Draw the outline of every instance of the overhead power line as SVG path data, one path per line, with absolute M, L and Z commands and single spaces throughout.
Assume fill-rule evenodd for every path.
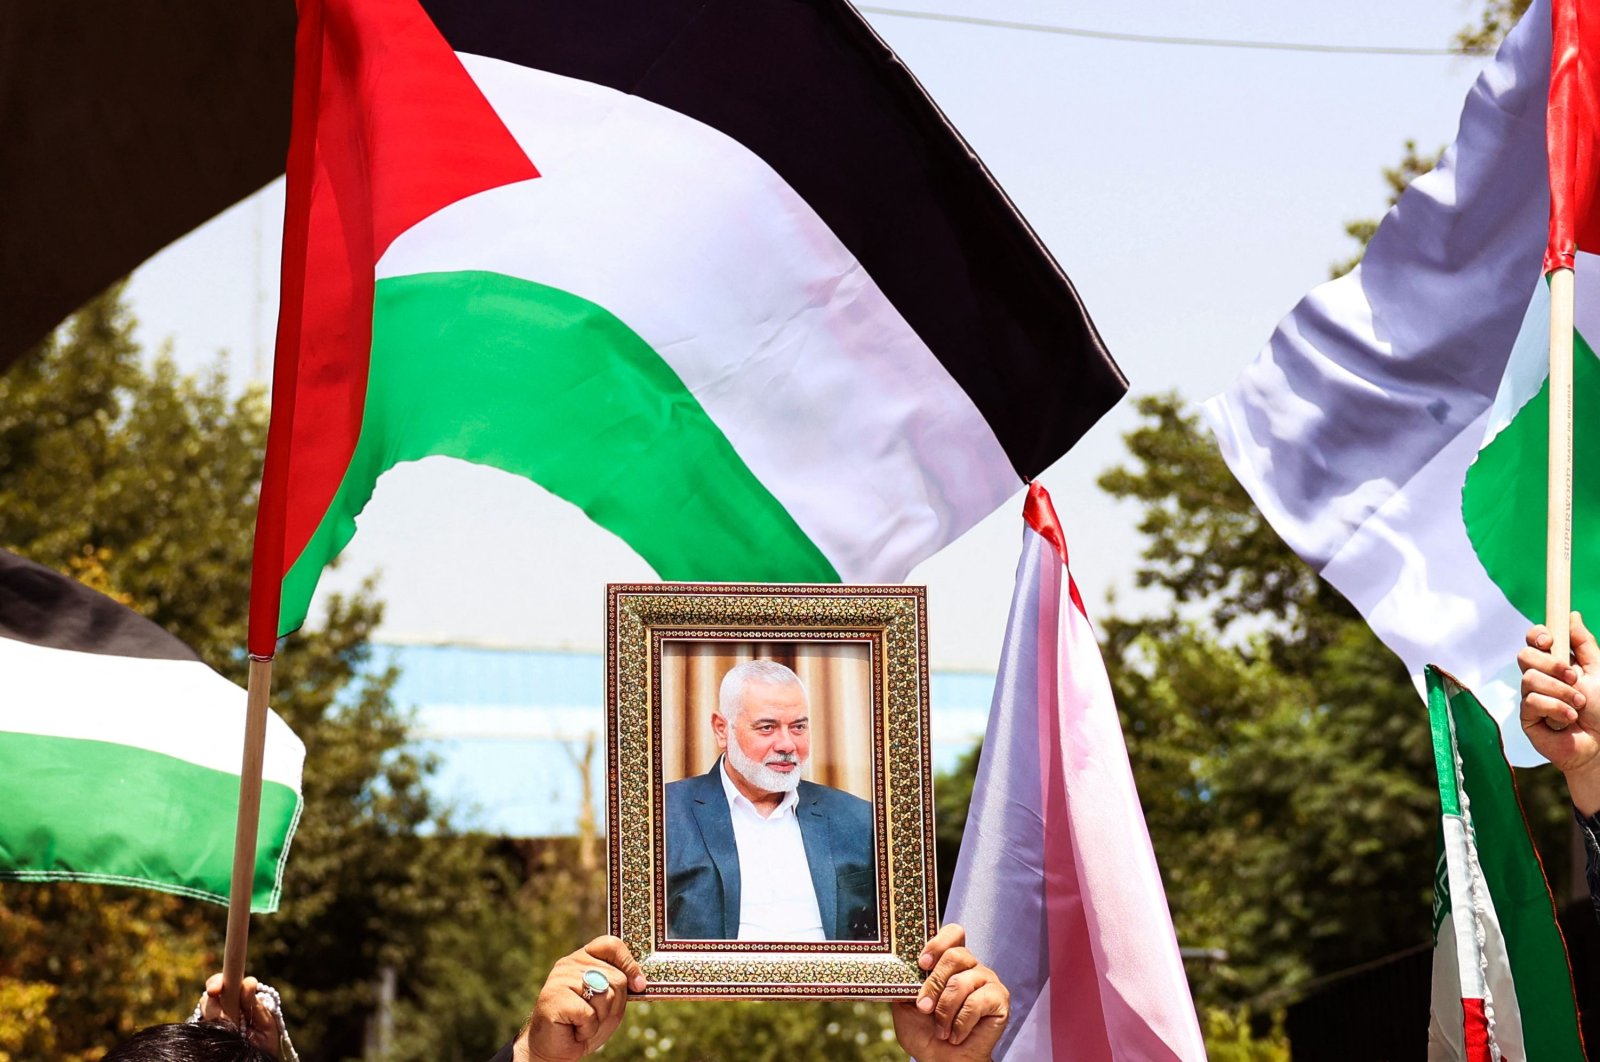
M 903 18 L 1008 29 L 1092 39 L 1135 43 L 1311 53 L 1399 56 L 1458 57 L 1465 53 L 1453 49 L 1282 42 L 1137 34 L 1070 27 L 864 5 L 857 5 L 861 12 Z

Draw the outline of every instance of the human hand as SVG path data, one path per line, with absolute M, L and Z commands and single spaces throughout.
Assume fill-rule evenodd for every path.
M 641 968 L 621 939 L 603 935 L 557 962 L 540 992 L 526 1026 L 518 1037 L 514 1049 L 514 1062 L 569 1062 L 599 1049 L 621 1024 L 629 990 L 642 993 L 647 984 Z M 597 970 L 608 981 L 608 988 L 585 999 L 584 973 Z
M 246 976 L 240 986 L 240 1004 L 243 1017 L 241 1029 L 250 1041 L 276 1058 L 279 1054 L 279 1029 L 277 1015 L 266 996 L 258 992 L 259 984 L 257 978 Z M 231 1016 L 225 1016 L 222 1004 L 223 974 L 217 973 L 208 978 L 200 1004 L 200 1019 L 206 1021 L 233 1020 Z
M 1576 611 L 1571 616 L 1571 661 L 1558 660 L 1551 652 L 1553 637 L 1543 625 L 1532 627 L 1527 634 L 1527 647 L 1518 653 L 1518 663 L 1522 671 L 1520 723 L 1534 748 L 1565 774 L 1574 803 L 1585 815 L 1600 811 L 1600 647 Z
M 988 1060 L 1009 1019 L 1009 992 L 992 969 L 980 963 L 965 946 L 964 928 L 957 924 L 948 924 L 927 942 L 918 964 L 930 972 L 915 1002 L 894 1004 L 892 1009 L 895 1032 L 900 1047 L 921 1062 L 984 1062 Z

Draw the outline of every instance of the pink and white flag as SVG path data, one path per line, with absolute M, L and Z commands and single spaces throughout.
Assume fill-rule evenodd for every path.
M 990 717 L 946 917 L 965 926 L 970 950 L 994 968 L 1012 992 L 1012 1019 L 994 1058 L 1065 1060 L 1204 1060 L 1205 1050 L 1102 658 L 1068 566 L 1065 539 L 1047 492 L 1035 482 L 1024 507 L 1024 543 Z

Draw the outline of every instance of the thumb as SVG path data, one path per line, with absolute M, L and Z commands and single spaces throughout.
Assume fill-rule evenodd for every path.
M 646 979 L 642 969 L 625 943 L 617 937 L 608 935 L 597 938 L 589 943 L 583 950 L 591 957 L 607 963 L 622 973 L 628 982 L 630 989 L 636 992 L 642 991 L 646 986 Z

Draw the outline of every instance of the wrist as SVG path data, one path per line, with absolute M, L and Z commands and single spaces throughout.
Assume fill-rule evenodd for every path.
M 513 1049 L 513 1062 L 559 1062 L 536 1051 L 532 1045 L 531 1027 L 523 1030 L 515 1041 Z
M 1565 772 L 1565 777 L 1572 802 L 1579 812 L 1586 816 L 1592 816 L 1600 811 L 1600 757 L 1580 767 Z

